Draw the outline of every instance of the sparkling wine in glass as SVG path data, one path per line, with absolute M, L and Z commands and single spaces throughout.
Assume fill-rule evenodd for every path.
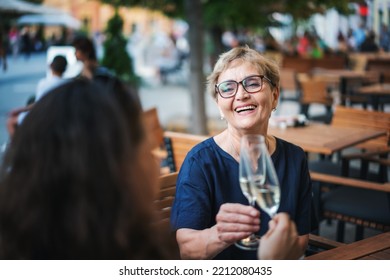
M 254 207 L 255 205 L 256 193 L 253 192 L 254 189 L 251 185 L 250 181 L 252 176 L 250 173 L 252 169 L 250 166 L 257 162 L 256 155 L 252 155 L 253 147 L 258 146 L 261 140 L 258 136 L 251 135 L 243 136 L 241 140 L 240 152 L 239 175 L 239 181 L 242 192 L 247 199 L 250 205 Z M 259 237 L 253 233 L 247 237 L 236 242 L 235 245 L 239 248 L 245 250 L 257 250 L 259 242 Z
M 252 191 L 255 195 L 255 200 L 260 207 L 272 218 L 276 214 L 280 204 L 280 187 L 277 175 L 271 158 L 269 154 L 268 149 L 264 141 L 255 149 L 259 149 L 258 152 L 259 155 L 258 160 L 257 167 L 252 170 L 251 175 L 251 183 Z

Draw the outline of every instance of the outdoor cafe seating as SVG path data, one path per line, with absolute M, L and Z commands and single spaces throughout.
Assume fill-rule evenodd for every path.
M 325 131 L 324 136 L 328 135 L 324 127 L 335 127 L 335 133 L 342 131 L 337 129 L 345 129 L 350 136 L 344 144 L 337 140 L 334 146 L 326 147 L 327 143 L 332 145 L 331 138 L 325 139 L 323 148 L 313 146 L 309 143 L 302 142 L 304 149 L 308 151 L 308 158 L 313 158 L 311 154 L 322 151 L 328 156 L 337 154 L 341 155 L 340 162 L 336 164 L 329 162 L 335 165 L 333 169 L 326 166 L 326 160 L 321 159 L 323 166 L 316 170 L 310 170 L 313 184 L 315 207 L 316 213 L 320 219 L 333 219 L 337 221 L 337 241 L 318 236 L 318 232 L 310 235 L 310 241 L 306 256 L 315 255 L 327 250 L 335 250 L 344 246 L 344 231 L 345 223 L 356 225 L 355 240 L 364 238 L 364 228 L 370 228 L 385 232 L 390 230 L 390 185 L 385 177 L 374 183 L 370 176 L 366 177 L 351 178 L 353 168 L 349 167 L 349 160 L 356 159 L 379 162 L 372 157 L 377 153 L 382 154 L 388 152 L 388 147 L 390 131 L 390 114 L 343 107 L 338 105 L 335 110 L 331 124 L 319 126 L 317 131 Z M 165 164 L 169 167 L 169 173 L 161 175 L 161 188 L 159 197 L 156 203 L 161 214 L 161 224 L 169 225 L 170 208 L 174 198 L 175 182 L 178 172 L 185 157 L 191 148 L 210 136 L 168 131 L 164 131 L 160 125 L 157 110 L 153 108 L 144 114 L 153 116 L 154 131 L 158 131 L 157 136 L 158 141 L 162 142 L 163 148 L 166 152 Z M 357 153 L 346 155 L 341 153 L 346 145 L 354 149 Z M 283 135 L 290 137 L 295 134 L 282 134 L 276 136 L 283 138 Z M 329 170 L 337 170 L 336 174 L 329 174 Z M 301 131 L 296 134 L 302 136 L 301 132 L 306 128 L 300 127 Z M 344 170 L 340 169 L 343 164 L 339 163 L 344 162 Z M 383 174 L 387 174 L 387 165 Z M 362 157 L 361 151 L 367 152 Z M 289 131 L 289 127 L 283 131 Z M 315 130 L 317 125 L 313 124 Z M 275 129 L 271 131 L 279 132 Z

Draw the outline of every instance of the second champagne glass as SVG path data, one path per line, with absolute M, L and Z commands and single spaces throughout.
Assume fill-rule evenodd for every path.
M 252 165 L 252 172 L 250 172 L 251 178 L 250 182 L 251 182 L 252 191 L 255 195 L 257 204 L 272 218 L 276 214 L 280 204 L 280 187 L 277 175 L 274 166 L 263 137 L 263 142 L 257 147 L 259 156 L 258 155 L 257 165 Z

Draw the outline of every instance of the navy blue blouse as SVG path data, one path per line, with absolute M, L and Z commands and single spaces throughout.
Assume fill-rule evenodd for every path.
M 200 230 L 212 227 L 217 223 L 215 219 L 221 205 L 225 203 L 239 203 L 248 205 L 248 201 L 242 193 L 239 184 L 239 164 L 232 156 L 220 148 L 211 137 L 194 147 L 187 155 L 179 172 L 176 189 L 176 195 L 171 214 L 171 223 L 174 230 L 185 228 Z M 312 196 L 311 183 L 305 152 L 299 147 L 276 137 L 276 150 L 271 156 L 276 169 L 281 188 L 281 200 L 278 212 L 287 212 L 296 224 L 299 235 L 306 235 L 312 230 L 311 226 Z M 256 252 L 240 250 L 233 245 L 216 255 L 216 259 L 256 259 Z M 263 235 L 268 229 L 269 216 L 258 207 L 261 212 L 261 223 L 258 235 Z

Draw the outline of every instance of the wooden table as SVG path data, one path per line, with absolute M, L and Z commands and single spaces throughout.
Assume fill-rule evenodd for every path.
M 269 127 L 268 134 L 273 135 L 277 137 L 300 146 L 305 152 L 320 153 L 320 154 L 329 155 L 360 143 L 386 134 L 386 131 L 382 130 L 374 130 L 363 128 L 365 129 L 358 128 L 336 127 L 331 125 L 312 123 L 303 127 L 290 127 L 283 129 L 281 128 Z
M 332 249 L 310 256 L 304 259 L 311 260 L 354 260 L 358 259 L 363 260 L 390 260 L 390 232 L 386 232 L 372 237 L 345 245 Z
M 371 100 L 372 104 L 374 110 L 379 110 L 380 101 L 380 97 L 386 96 L 390 96 L 390 84 L 386 83 L 388 84 L 375 84 L 367 86 L 360 87 L 356 92 L 356 94 L 368 96 Z

